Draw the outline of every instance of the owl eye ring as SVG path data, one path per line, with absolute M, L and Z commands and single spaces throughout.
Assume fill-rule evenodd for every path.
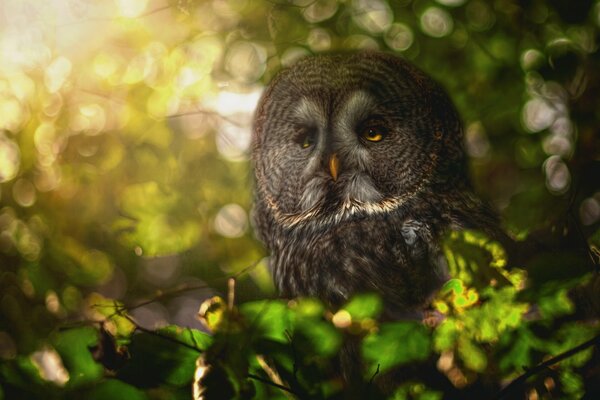
M 359 134 L 361 138 L 369 142 L 379 142 L 383 140 L 388 133 L 388 129 L 383 126 L 379 125 L 373 125 L 369 124 L 369 125 L 363 127 L 359 130 Z
M 295 138 L 295 142 L 299 144 L 302 149 L 306 149 L 312 147 L 315 143 L 316 133 L 314 129 L 310 128 L 303 128 Z

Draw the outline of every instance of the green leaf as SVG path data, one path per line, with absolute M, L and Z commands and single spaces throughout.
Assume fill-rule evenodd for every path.
M 383 303 L 381 299 L 377 294 L 371 293 L 364 294 L 355 295 L 343 308 L 351 315 L 352 320 L 360 320 L 368 318 L 377 318 L 383 310 Z
M 463 293 L 465 289 L 464 285 L 460 279 L 459 279 L 454 278 L 447 281 L 440 290 L 441 294 L 446 294 L 451 292 L 455 295 L 459 295 Z
M 240 306 L 240 311 L 247 319 L 249 326 L 249 333 L 261 337 L 267 338 L 281 342 L 287 342 L 285 331 L 291 331 L 291 315 L 290 311 L 285 303 L 281 301 L 263 300 L 265 301 L 258 301 L 245 303 Z
M 546 341 L 544 350 L 548 351 L 551 355 L 555 356 L 576 347 L 589 340 L 599 333 L 596 327 L 578 322 L 572 322 L 564 325 L 560 327 L 551 340 Z M 592 346 L 582 351 L 578 352 L 560 363 L 562 367 L 582 367 L 592 356 L 594 349 Z
M 434 332 L 434 345 L 436 350 L 441 352 L 442 351 L 447 350 L 453 347 L 457 339 L 458 335 L 458 331 L 455 319 L 451 318 L 447 318 L 440 324 Z
M 322 316 L 325 310 L 325 308 L 322 303 L 318 300 L 313 298 L 303 298 L 296 300 L 292 308 L 296 313 L 300 317 L 305 317 L 318 318 Z
M 295 339 L 305 343 L 300 344 L 299 347 L 309 354 L 315 354 L 326 357 L 331 357 L 337 353 L 342 342 L 341 333 L 330 324 L 324 321 L 318 320 L 298 320 L 295 328 L 294 335 L 300 335 L 302 339 L 295 337 Z
M 448 265 L 449 272 L 453 279 L 444 286 L 443 293 L 452 290 L 456 296 L 461 294 L 465 286 L 486 287 L 490 282 L 494 281 L 501 285 L 504 285 L 519 278 L 515 273 L 504 268 L 507 261 L 506 253 L 499 243 L 493 241 L 480 232 L 469 230 L 463 231 L 452 231 L 446 237 L 443 243 L 443 249 Z
M 506 372 L 511 372 L 520 370 L 524 366 L 530 366 L 532 363 L 531 352 L 533 348 L 531 340 L 537 340 L 529 330 L 524 327 L 518 330 L 510 342 L 510 347 L 504 352 L 500 353 L 499 365 L 502 370 Z
M 97 380 L 103 376 L 104 370 L 102 366 L 95 362 L 89 349 L 98 342 L 98 333 L 93 327 L 84 327 L 82 328 L 72 329 L 60 332 L 52 337 L 52 344 L 63 360 L 64 367 L 68 370 L 70 378 L 67 384 L 70 387 L 77 387 Z
M 487 356 L 483 351 L 475 342 L 471 340 L 467 337 L 459 337 L 457 349 L 460 356 L 468 368 L 474 371 L 481 372 L 486 368 L 487 364 Z
M 574 306 L 568 295 L 568 287 L 574 286 L 575 282 L 573 281 L 570 283 L 561 281 L 557 282 L 552 281 L 543 285 L 538 295 L 537 302 L 542 317 L 546 319 L 553 319 L 560 316 L 571 314 L 574 310 Z
M 401 365 L 410 362 L 423 360 L 429 357 L 431 340 L 429 333 L 425 327 L 419 322 L 397 322 L 381 324 L 379 332 L 369 335 L 363 340 L 362 347 L 362 353 L 370 368 L 371 375 L 379 363 L 381 373 L 384 372 L 395 366 Z
M 563 369 L 560 373 L 559 379 L 562 384 L 563 390 L 566 394 L 570 395 L 570 398 L 582 398 L 584 394 L 584 386 L 583 381 L 581 376 L 569 369 Z
M 22 388 L 26 390 L 30 389 L 34 390 L 47 384 L 41 377 L 38 368 L 33 363 L 30 357 L 20 356 L 14 360 L 0 363 L 0 377 L 1 381 L 16 387 Z
M 173 326 L 169 326 L 158 330 L 153 334 L 144 332 L 133 336 L 129 348 L 130 360 L 118 373 L 119 378 L 138 387 L 155 387 L 165 383 L 177 386 L 187 385 L 191 383 L 195 368 L 195 362 L 201 352 L 186 346 L 196 347 L 200 350 L 206 349 L 212 340 L 210 336 L 192 329 L 185 329 Z

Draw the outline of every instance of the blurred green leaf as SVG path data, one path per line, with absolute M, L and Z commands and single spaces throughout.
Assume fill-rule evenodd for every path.
M 556 333 L 553 340 L 547 341 L 545 350 L 554 356 L 561 354 L 589 340 L 593 337 L 598 334 L 598 330 L 593 326 L 589 324 L 578 322 L 567 324 L 562 326 Z M 582 367 L 585 363 L 591 359 L 594 349 L 591 347 L 577 353 L 565 360 L 561 362 L 561 365 L 568 368 L 571 367 L 575 368 Z
M 201 332 L 192 329 L 170 326 L 158 330 L 153 334 L 143 332 L 133 335 L 128 349 L 130 360 L 118 373 L 118 378 L 137 387 L 148 388 L 168 384 L 176 386 L 182 386 L 191 384 L 196 362 L 201 350 L 206 349 L 211 342 L 211 337 Z
M 460 337 L 458 340 L 458 345 L 457 347 L 458 353 L 465 364 L 468 368 L 474 371 L 481 372 L 486 368 L 488 360 L 486 355 L 484 351 L 473 341 L 468 338 L 464 337 Z
M 0 374 L 3 383 L 19 388 L 26 391 L 31 390 L 33 393 L 43 391 L 45 386 L 51 386 L 41 378 L 38 368 L 33 363 L 29 357 L 19 356 L 17 359 L 0 363 Z
M 69 373 L 70 378 L 68 382 L 68 387 L 78 387 L 95 381 L 104 375 L 104 368 L 94 360 L 91 353 L 90 348 L 97 344 L 98 340 L 98 333 L 93 327 L 85 327 L 83 328 L 71 329 L 63 331 L 52 336 L 52 344 L 61 357 L 64 365 Z
M 574 311 L 574 307 L 572 302 L 568 296 L 567 289 L 559 287 L 554 284 L 545 285 L 543 292 L 538 299 L 537 304 L 539 307 L 540 312 L 543 318 L 554 318 L 563 315 L 568 315 Z
M 532 364 L 532 359 L 531 352 L 543 344 L 525 327 L 520 327 L 513 336 L 513 341 L 510 342 L 510 347 L 505 353 L 500 355 L 499 364 L 500 368 L 505 371 L 519 371 L 524 366 L 528 366 Z M 510 335 L 506 335 L 507 339 Z
M 453 347 L 458 337 L 458 330 L 456 322 L 453 318 L 447 318 L 438 326 L 434 333 L 434 345 L 436 350 L 441 351 L 447 350 Z
M 452 231 L 445 239 L 443 248 L 450 273 L 453 278 L 445 286 L 445 290 L 452 290 L 461 295 L 457 280 L 469 286 L 485 287 L 493 282 L 500 285 L 504 285 L 518 278 L 512 271 L 506 269 L 507 257 L 499 243 L 492 241 L 481 233 L 474 231 Z
M 121 211 L 128 217 L 119 219 L 115 224 L 114 229 L 121 232 L 121 236 L 130 247 L 140 246 L 147 255 L 153 256 L 177 253 L 189 249 L 199 239 L 200 227 L 196 222 L 181 214 L 179 208 L 182 201 L 176 192 L 167 192 L 159 186 L 157 182 L 153 181 L 129 186 L 124 189 L 121 195 Z
M 418 383 L 405 383 L 398 388 L 390 398 L 390 400 L 407 400 L 411 399 L 422 400 L 441 400 L 443 397 L 443 393 L 435 391 L 428 389 L 425 385 Z
M 383 310 L 383 303 L 379 295 L 371 293 L 369 294 L 360 294 L 353 297 L 343 308 L 345 310 L 350 314 L 353 320 L 361 320 L 367 318 L 377 318 Z
M 371 376 L 378 364 L 382 373 L 396 366 L 411 362 L 425 360 L 430 354 L 430 348 L 431 340 L 430 335 L 426 328 L 417 322 L 397 322 L 382 324 L 379 331 L 365 337 L 362 344 L 362 353 L 364 358 L 368 364 Z
M 584 385 L 581 376 L 569 369 L 563 369 L 560 373 L 559 379 L 561 384 L 563 385 L 563 389 L 566 394 L 572 398 L 581 398 L 584 394 Z
M 245 303 L 240 306 L 240 311 L 246 318 L 249 325 L 249 333 L 257 335 L 281 342 L 287 342 L 287 338 L 285 332 L 291 330 L 292 317 L 290 311 L 283 301 L 264 300 L 253 302 Z
M 324 305 L 318 300 L 313 298 L 301 298 L 296 300 L 292 307 L 296 314 L 301 318 L 305 317 L 310 318 L 318 318 L 324 315 L 325 309 Z
M 342 340 L 340 332 L 329 323 L 319 320 L 304 319 L 296 321 L 295 332 L 295 340 L 299 342 L 301 348 L 309 354 L 315 354 L 326 357 L 331 357 L 338 353 Z M 297 339 L 300 335 L 302 340 Z

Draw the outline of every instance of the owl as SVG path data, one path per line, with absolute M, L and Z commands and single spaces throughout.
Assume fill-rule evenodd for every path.
M 334 310 L 356 293 L 371 292 L 379 294 L 384 302 L 386 316 L 392 317 L 420 310 L 447 277 L 440 249 L 441 235 L 449 228 L 475 228 L 494 233 L 497 226 L 497 216 L 474 192 L 469 179 L 460 120 L 449 98 L 437 83 L 410 63 L 393 55 L 376 52 L 311 56 L 280 72 L 267 87 L 257 107 L 252 138 L 252 158 L 256 180 L 254 215 L 255 231 L 270 252 L 270 264 L 276 286 L 283 297 L 311 296 L 319 298 Z

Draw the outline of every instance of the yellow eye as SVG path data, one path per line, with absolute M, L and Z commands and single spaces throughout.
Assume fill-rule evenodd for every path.
M 311 147 L 315 144 L 317 136 L 317 131 L 315 128 L 308 126 L 297 126 L 297 132 L 295 136 L 294 141 L 303 149 L 307 149 Z
M 362 135 L 364 139 L 365 139 L 372 142 L 377 142 L 381 141 L 384 137 L 384 132 L 381 130 L 374 128 L 368 128 L 364 130 Z
M 314 143 L 314 141 L 312 137 L 307 135 L 304 139 L 300 146 L 304 149 L 305 149 L 313 145 Z

